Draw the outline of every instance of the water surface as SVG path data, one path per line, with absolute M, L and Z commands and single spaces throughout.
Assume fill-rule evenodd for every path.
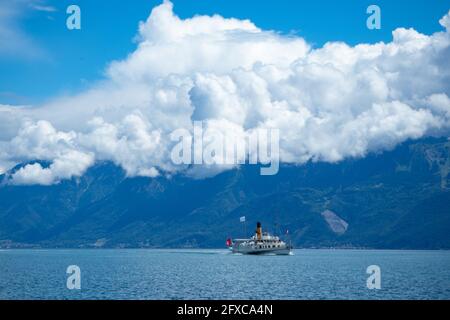
M 232 254 L 225 250 L 187 250 L 107 249 L 95 250 L 72 249 L 68 250 L 0 250 L 0 299 L 450 299 L 450 251 L 341 250 L 295 250 L 293 256 L 248 256 Z M 81 290 L 68 290 L 66 286 L 66 268 L 70 265 L 78 265 L 81 269 Z M 368 290 L 366 284 L 367 276 L 366 269 L 369 265 L 378 265 L 381 269 L 381 290 Z

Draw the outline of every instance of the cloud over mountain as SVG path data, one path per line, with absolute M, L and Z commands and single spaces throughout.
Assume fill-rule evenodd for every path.
M 11 184 L 52 184 L 64 179 L 79 176 L 97 160 L 110 160 L 123 167 L 129 176 L 150 176 L 187 171 L 186 167 L 173 165 L 169 154 L 174 145 L 169 133 L 179 128 L 191 128 L 193 121 L 203 121 L 208 129 L 242 137 L 259 128 L 275 128 L 280 130 L 280 156 L 282 162 L 301 164 L 311 160 L 333 162 L 349 157 L 362 157 L 371 152 L 388 149 L 406 140 L 431 135 L 448 136 L 450 125 L 450 12 L 439 21 L 444 30 L 425 36 L 414 29 L 394 29 L 392 42 L 351 46 L 340 42 L 330 42 L 315 50 L 302 38 L 260 29 L 248 20 L 228 19 L 218 16 L 197 16 L 184 20 L 174 15 L 172 2 L 166 1 L 153 10 L 147 21 L 140 23 L 136 50 L 125 59 L 111 62 L 106 71 L 107 78 L 83 92 L 73 96 L 59 97 L 44 105 L 31 107 L 0 106 L 0 170 L 6 170 L 15 164 L 36 159 L 49 161 L 50 165 L 45 167 L 38 163 L 25 166 L 9 177 Z M 203 168 L 212 173 L 228 167 L 217 166 Z

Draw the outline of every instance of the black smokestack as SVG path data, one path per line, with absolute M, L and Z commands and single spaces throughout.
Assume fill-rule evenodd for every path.
M 257 222 L 256 235 L 258 240 L 261 240 L 262 238 L 262 232 L 261 223 L 259 222 Z

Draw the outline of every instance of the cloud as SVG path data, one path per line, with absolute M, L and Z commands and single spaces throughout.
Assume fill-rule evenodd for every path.
M 257 62 L 287 67 L 291 63 L 297 59 L 305 56 L 310 48 L 302 38 L 288 37 L 281 37 L 273 32 L 261 30 L 248 20 L 226 19 L 219 16 L 197 16 L 190 19 L 182 20 L 173 14 L 173 6 L 171 2 L 166 1 L 153 10 L 147 21 L 140 23 L 138 36 L 139 44 L 137 50 L 130 55 L 127 60 L 113 62 L 108 70 L 109 77 L 120 83 L 131 81 L 145 81 L 151 78 L 168 76 L 169 74 L 184 75 L 191 75 L 197 72 L 211 72 L 217 74 L 223 74 L 237 68 L 250 68 Z
M 34 9 L 33 10 L 45 12 L 49 13 L 52 12 L 56 12 L 57 10 L 55 7 L 32 2 L 32 3 L 29 4 L 30 8 Z
M 227 136 L 245 137 L 262 127 L 280 129 L 280 162 L 300 164 L 310 161 L 336 162 L 351 157 L 363 157 L 369 153 L 389 149 L 404 141 L 430 135 L 448 136 L 450 127 L 450 35 L 449 30 L 450 12 L 439 21 L 444 30 L 426 36 L 415 30 L 402 28 L 394 30 L 392 42 L 350 46 L 341 42 L 330 42 L 315 50 L 302 38 L 260 29 L 248 20 L 228 19 L 218 16 L 198 16 L 182 20 L 174 14 L 172 2 L 166 1 L 154 9 L 146 21 L 140 23 L 136 50 L 125 59 L 111 62 L 106 71 L 106 78 L 78 95 L 55 98 L 45 105 L 32 107 L 0 106 L 0 168 L 26 161 L 46 160 L 51 164 L 44 168 L 38 163 L 27 165 L 10 177 L 12 184 L 50 184 L 81 175 L 96 161 L 109 160 L 124 168 L 129 176 L 153 176 L 179 173 L 203 177 L 234 167 L 217 165 L 190 168 L 174 165 L 169 158 L 174 144 L 169 134 L 179 128 L 191 128 L 193 121 L 204 121 L 206 130 L 220 132 Z
M 11 175 L 11 183 L 17 185 L 31 185 L 35 184 L 46 185 L 50 185 L 58 182 L 64 179 L 69 179 L 73 177 L 81 176 L 89 166 L 93 165 L 93 158 L 91 155 L 76 151 L 72 151 L 62 155 L 61 157 L 55 158 L 49 167 L 43 167 L 40 163 L 28 164 L 18 170 Z
M 35 159 L 51 161 L 50 165 L 44 168 L 40 163 L 28 164 L 18 170 L 11 175 L 12 184 L 36 184 L 49 185 L 57 182 L 63 179 L 69 179 L 83 174 L 87 168 L 91 166 L 94 162 L 94 157 L 92 153 L 79 151 L 76 143 L 77 133 L 73 132 L 65 132 L 57 131 L 49 122 L 42 120 L 35 122 L 26 120 L 18 135 L 12 139 L 10 143 L 6 146 L 6 150 L 12 160 L 20 161 L 24 159 L 30 160 Z

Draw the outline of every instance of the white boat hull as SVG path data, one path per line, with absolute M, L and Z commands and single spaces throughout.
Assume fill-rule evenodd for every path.
M 233 248 L 232 252 L 235 253 L 247 254 L 252 255 L 266 255 L 264 254 L 271 255 L 290 255 L 292 251 L 292 250 L 287 248 L 281 249 L 251 249 L 247 248 L 243 249 L 239 248 L 235 249 Z
M 258 255 L 268 254 L 275 255 L 287 255 L 291 254 L 292 248 L 286 244 L 278 246 L 272 246 L 251 242 L 238 242 L 233 245 L 232 250 L 233 253 L 247 254 Z

